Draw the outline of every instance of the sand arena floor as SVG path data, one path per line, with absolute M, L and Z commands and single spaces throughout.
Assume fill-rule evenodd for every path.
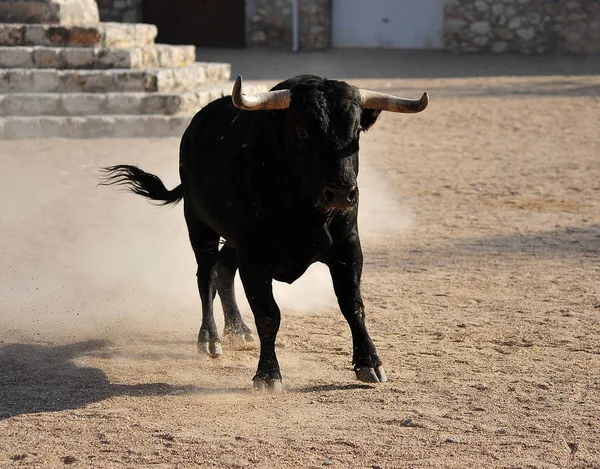
M 72 467 L 385 468 L 599 468 L 600 460 L 600 64 L 593 58 L 452 57 L 441 54 L 339 53 L 297 56 L 207 51 L 247 71 L 245 78 L 277 80 L 302 70 L 346 78 L 360 86 L 416 97 L 425 89 L 431 93 L 431 105 L 422 115 L 385 115 L 361 141 L 361 227 L 366 261 L 363 282 L 369 327 L 391 381 L 373 387 L 353 380 L 349 329 L 336 307 L 326 271 L 314 268 L 297 286 L 276 289 L 283 316 L 278 350 L 286 392 L 275 397 L 250 391 L 259 350 L 226 350 L 222 359 L 212 360 L 197 355 L 194 343 L 199 321 L 194 262 L 180 208 L 156 208 L 140 198 L 96 185 L 98 166 L 129 162 L 160 175 L 169 187 L 177 184 L 177 140 L 0 141 L 0 467 Z M 244 315 L 253 323 L 246 301 L 241 301 Z

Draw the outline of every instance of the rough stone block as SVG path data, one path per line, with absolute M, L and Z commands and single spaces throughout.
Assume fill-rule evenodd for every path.
M 526 14 L 526 16 L 530 24 L 535 25 L 539 24 L 540 23 L 542 19 L 542 15 L 539 13 L 535 11 L 531 11 Z
M 149 95 L 144 97 L 141 104 L 141 112 L 144 114 L 157 114 L 172 115 L 180 111 L 181 99 L 179 95 Z
M 131 57 L 132 53 L 128 50 L 124 49 L 99 49 L 96 54 L 96 64 L 97 68 L 131 68 Z
M 106 112 L 112 114 L 136 114 L 140 112 L 140 97 L 144 94 L 118 93 L 108 93 L 106 101 Z
M 471 24 L 470 29 L 474 34 L 487 34 L 490 30 L 490 24 L 486 21 L 480 21 Z
M 22 3 L 16 1 L 12 2 L 0 2 L 0 22 L 15 23 L 43 23 L 48 22 L 48 16 L 55 14 L 52 9 L 42 3 L 36 3 L 32 2 Z
M 156 25 L 142 24 L 135 24 L 132 38 L 133 44 L 139 47 L 153 44 L 157 35 L 158 31 Z
M 157 61 L 157 65 L 160 67 L 169 67 L 186 66 L 192 64 L 195 60 L 195 46 L 174 46 L 158 45 L 155 47 L 158 56 Z
M 106 73 L 89 71 L 81 72 L 83 73 L 71 77 L 70 74 L 62 74 L 66 78 L 64 90 L 68 92 L 78 91 L 85 92 L 102 92 L 112 87 L 113 83 L 113 75 Z
M 32 53 L 33 55 L 33 62 L 36 68 L 62 68 L 62 62 L 57 49 L 41 48 L 43 49 L 34 49 Z
M 521 18 L 519 17 L 513 17 L 508 23 L 508 28 L 514 30 L 518 29 L 521 25 Z
M 493 44 L 491 50 L 495 53 L 501 53 L 506 51 L 508 46 L 507 42 L 502 41 L 498 41 Z
M 158 70 L 156 77 L 157 90 L 169 89 L 172 90 L 182 89 L 181 80 L 176 80 L 172 69 L 165 69 L 163 70 Z
M 60 95 L 56 94 L 51 95 L 45 94 L 10 94 L 5 97 L 4 108 L 6 115 L 30 115 L 28 116 L 59 114 L 59 109 Z
M 105 111 L 105 105 L 106 99 L 105 95 L 92 93 L 86 94 L 71 94 L 67 93 L 62 95 L 62 111 L 60 114 L 76 115 L 97 114 L 103 114 Z
M 113 77 L 113 82 L 110 91 L 158 91 L 158 88 L 156 80 L 156 75 L 147 73 L 143 71 L 116 71 Z
M 230 64 L 222 63 L 214 63 L 198 62 L 198 64 L 203 65 L 205 69 L 206 76 L 203 81 L 208 85 L 209 84 L 213 85 L 221 82 L 224 80 L 229 80 L 231 73 L 231 68 Z
M 117 23 L 106 23 L 104 29 L 104 46 L 108 48 L 128 48 L 133 47 L 137 44 L 134 41 L 134 35 L 135 25 L 127 24 L 122 24 L 117 26 Z
M 131 68 L 142 68 L 144 67 L 155 68 L 160 66 L 159 59 L 159 55 L 158 51 L 156 47 L 151 48 L 135 49 L 132 54 L 131 61 Z
M 4 25 L 0 25 L 0 45 L 19 45 L 23 42 L 24 31 L 20 24 L 6 24 Z
M 36 92 L 53 92 L 58 90 L 60 86 L 60 79 L 58 73 L 53 70 L 34 70 L 28 71 L 32 79 L 32 85 L 29 91 Z
M 495 15 L 499 15 L 503 13 L 504 11 L 504 5 L 500 3 L 501 4 L 495 4 L 491 6 L 492 10 L 492 11 Z
M 93 47 L 99 45 L 101 42 L 101 30 L 97 27 L 73 27 L 66 36 L 68 40 L 64 41 L 62 45 L 80 47 Z M 49 28 L 49 37 L 51 42 L 55 36 L 55 34 L 51 28 Z
M 476 0 L 474 4 L 476 10 L 480 12 L 484 12 L 488 11 L 489 7 L 489 5 L 483 0 Z
M 34 66 L 33 55 L 33 50 L 26 48 L 2 48 L 0 51 L 0 68 L 28 68 Z
M 61 50 L 61 68 L 93 68 L 95 64 L 95 53 L 94 49 L 88 48 L 65 48 Z
M 532 40 L 535 35 L 535 32 L 533 28 L 529 27 L 531 28 L 524 28 L 517 30 L 517 35 L 522 39 L 526 41 Z
M 44 27 L 44 25 L 22 25 L 20 27 L 23 32 L 22 36 L 20 41 L 8 42 L 0 41 L 0 45 L 5 46 L 14 46 L 37 45 L 49 45 L 48 42 L 47 32 Z M 0 24 L 0 30 L 6 26 L 1 24 Z

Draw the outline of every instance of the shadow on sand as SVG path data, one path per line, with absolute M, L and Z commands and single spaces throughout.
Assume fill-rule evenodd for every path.
M 558 260 L 597 263 L 600 258 L 600 224 L 591 224 L 586 226 L 565 228 L 529 233 L 515 233 L 507 235 L 494 235 L 455 240 L 446 245 L 434 247 L 430 249 L 400 249 L 392 251 L 388 248 L 377 245 L 365 247 L 366 256 L 370 263 L 380 268 L 396 270 L 400 264 L 406 269 L 420 272 L 449 263 L 453 263 L 460 258 L 470 258 L 478 262 L 480 257 L 498 256 L 501 260 L 504 256 L 514 262 L 515 256 L 522 259 L 546 257 Z
M 492 236 L 479 238 L 473 238 L 457 243 L 456 247 L 462 252 L 469 253 L 475 255 L 481 253 L 509 253 L 513 252 L 528 253 L 534 255 L 546 255 L 568 257 L 574 256 L 578 257 L 585 256 L 591 256 L 596 257 L 600 255 L 600 224 L 591 224 L 586 226 L 578 227 L 562 228 L 554 230 L 529 233 L 517 233 L 509 235 Z
M 321 385 L 309 386 L 297 388 L 293 388 L 288 391 L 298 393 L 326 392 L 333 391 L 344 391 L 362 389 L 372 389 L 376 388 L 376 385 L 373 385 L 356 383 L 356 384 L 339 385 L 335 384 L 327 385 Z
M 240 389 L 201 388 L 194 386 L 174 386 L 166 383 L 118 384 L 111 383 L 104 372 L 97 368 L 76 365 L 73 360 L 79 357 L 99 351 L 110 343 L 103 340 L 90 340 L 71 344 L 56 346 L 33 344 L 7 344 L 0 348 L 0 420 L 27 413 L 49 412 L 80 408 L 89 404 L 117 396 L 155 396 L 189 394 L 216 394 L 245 392 Z

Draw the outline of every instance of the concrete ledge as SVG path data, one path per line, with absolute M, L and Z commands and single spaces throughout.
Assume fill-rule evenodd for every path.
M 195 46 L 180 46 L 154 45 L 150 46 L 125 49 L 114 48 L 66 47 L 24 46 L 0 47 L 0 68 L 41 68 L 64 69 L 106 69 L 119 68 L 132 69 L 174 67 L 181 67 L 193 64 L 195 60 Z
M 29 46 L 66 47 L 128 48 L 152 46 L 157 34 L 157 29 L 155 25 L 140 24 L 102 23 L 91 26 L 75 26 L 11 23 L 0 23 L 0 47 Z
M 222 84 L 230 78 L 230 64 L 224 63 L 211 63 L 197 62 L 189 66 L 173 68 L 138 70 L 123 69 L 97 70 L 13 69 L 0 69 L 0 93 L 96 93 L 119 92 L 165 92 L 194 90 L 202 86 L 214 86 Z

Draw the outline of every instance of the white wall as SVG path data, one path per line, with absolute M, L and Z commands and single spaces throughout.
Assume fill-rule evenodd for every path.
M 444 0 L 333 0 L 332 11 L 332 47 L 396 48 L 417 49 L 437 49 L 443 47 Z

